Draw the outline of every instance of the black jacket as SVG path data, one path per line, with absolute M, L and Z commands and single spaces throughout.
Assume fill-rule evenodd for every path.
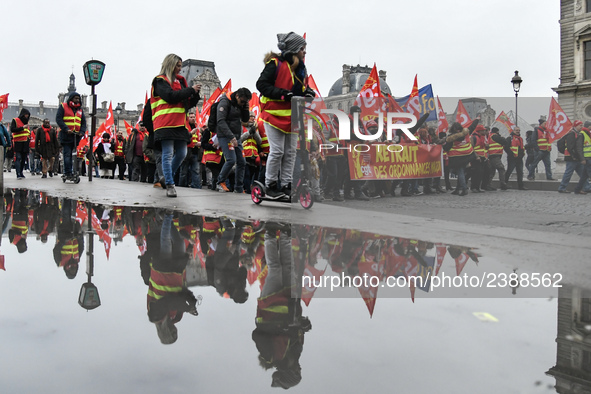
M 565 156 L 564 161 L 580 161 L 584 160 L 583 148 L 584 138 L 583 134 L 581 132 L 577 132 L 573 129 L 567 134 L 566 139 L 566 148 L 571 156 Z
M 216 132 L 219 138 L 226 138 L 230 139 L 235 138 L 239 140 L 242 133 L 242 122 L 247 122 L 249 119 L 249 112 L 248 103 L 241 107 L 239 106 L 234 92 L 229 100 L 226 95 L 222 96 L 217 107 L 217 121 Z

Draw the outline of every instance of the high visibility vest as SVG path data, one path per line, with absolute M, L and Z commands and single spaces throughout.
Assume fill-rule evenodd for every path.
M 81 127 L 81 121 L 83 113 L 81 108 L 74 112 L 72 108 L 66 103 L 61 103 L 64 111 L 63 121 L 67 125 L 69 129 L 76 133 L 80 131 Z
M 512 136 L 511 145 L 511 150 L 514 156 L 517 157 L 519 152 L 520 147 L 523 151 L 524 149 L 523 140 L 521 136 L 514 135 Z
M 538 146 L 541 151 L 549 151 L 551 150 L 551 146 L 548 139 L 547 132 L 545 128 L 539 127 L 537 130 L 538 135 L 537 142 Z
M 198 132 L 194 133 L 191 133 L 190 143 L 187 146 L 187 148 L 191 149 L 197 146 L 198 141 L 199 143 L 200 137 L 200 133 Z
M 503 146 L 492 139 L 492 133 L 489 137 L 488 142 L 489 146 L 488 151 L 489 156 L 492 155 L 502 155 L 503 153 Z
M 124 157 L 125 155 L 123 151 L 123 141 L 116 140 L 115 144 L 115 148 L 114 155 L 118 157 Z
M 13 221 L 12 224 L 12 229 L 17 230 L 23 238 L 27 238 L 26 237 L 28 233 L 28 226 L 26 221 L 24 220 L 21 220 L 17 221 Z
M 264 126 L 264 122 L 259 120 L 258 125 L 257 123 L 257 128 L 261 137 L 262 142 L 261 143 L 260 149 L 260 153 L 268 154 L 270 149 L 270 147 Z
M 30 131 L 28 127 L 28 124 L 26 125 L 22 122 L 20 118 L 14 118 L 17 128 L 22 128 L 23 126 L 24 130 L 17 132 L 13 132 L 13 141 L 16 142 L 26 142 L 28 139 L 30 135 Z
M 158 271 L 152 268 L 150 274 L 148 297 L 148 302 L 152 301 L 156 301 L 171 293 L 178 293 L 182 292 L 185 281 L 185 277 L 184 273 L 168 272 L 164 272 Z
M 292 133 L 291 128 L 291 103 L 280 99 L 271 99 L 262 95 L 260 99 L 261 107 L 261 117 L 262 121 L 271 125 L 286 133 Z M 291 91 L 294 85 L 295 77 L 288 62 L 286 61 L 281 61 L 277 58 L 273 58 L 268 62 L 274 62 L 277 68 L 276 78 L 274 87 Z
M 202 163 L 204 164 L 211 163 L 220 164 L 223 155 L 222 151 L 219 147 L 217 150 L 204 150 L 202 159 Z M 212 139 L 210 136 L 209 144 L 213 143 Z
M 584 139 L 583 148 L 584 157 L 587 159 L 587 158 L 591 158 L 591 137 L 587 132 L 583 132 Z
M 174 104 L 168 103 L 160 97 L 155 95 L 154 86 L 152 86 L 151 98 L 150 101 L 154 131 L 164 128 L 170 128 L 185 127 L 186 115 L 186 111 L 183 103 L 182 102 Z M 172 84 L 165 75 L 160 75 L 156 77 L 164 80 L 171 86 L 174 91 L 178 91 L 187 86 L 185 80 L 182 76 L 177 75 L 176 80 Z
M 448 152 L 448 157 L 452 158 L 453 157 L 469 156 L 474 150 L 470 141 L 470 136 L 468 135 L 462 140 L 454 141 L 452 147 Z
M 254 138 L 251 136 L 243 142 L 243 157 L 245 158 L 258 157 L 258 151 L 257 144 Z M 245 127 L 243 132 L 248 133 L 248 132 Z
M 61 262 L 60 266 L 64 266 L 71 259 L 77 262 L 79 261 L 79 248 L 78 241 L 75 239 L 69 240 L 62 246 L 61 252 Z
M 476 142 L 474 146 L 474 152 L 480 157 L 486 158 L 487 151 L 486 150 L 485 141 L 485 137 L 475 132 L 472 136 L 476 139 Z

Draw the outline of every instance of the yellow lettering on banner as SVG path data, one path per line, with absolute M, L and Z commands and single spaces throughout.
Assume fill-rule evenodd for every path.
M 383 166 L 374 166 L 374 172 L 377 179 L 387 179 L 388 177 L 388 175 L 387 166 L 381 165 Z
M 376 162 L 380 163 L 381 162 L 389 162 L 390 160 L 390 158 L 386 149 L 382 150 L 383 149 L 377 149 L 376 156 Z

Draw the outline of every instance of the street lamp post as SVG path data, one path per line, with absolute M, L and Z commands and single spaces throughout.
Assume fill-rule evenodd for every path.
M 118 116 L 117 117 L 117 126 L 116 128 L 118 132 L 119 124 L 119 115 L 120 115 L 122 111 L 122 106 L 121 108 L 120 104 L 119 102 L 115 110 L 116 111 Z
M 103 62 L 96 60 L 91 60 L 86 62 L 83 66 L 84 75 L 86 84 L 91 86 L 91 90 L 92 106 L 90 116 L 91 114 L 91 131 L 88 143 L 89 161 L 88 169 L 89 167 L 89 181 L 92 181 L 92 168 L 94 167 L 92 150 L 94 137 L 96 130 L 96 105 L 97 97 L 95 93 L 95 86 L 101 82 L 105 67 Z
M 516 70 L 511 82 L 513 86 L 513 89 L 515 93 L 515 125 L 518 126 L 518 93 L 520 89 L 520 86 L 523 80 L 522 79 L 518 74 L 518 71 Z

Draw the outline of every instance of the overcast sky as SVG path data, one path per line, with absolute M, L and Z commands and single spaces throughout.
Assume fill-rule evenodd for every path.
M 263 55 L 270 50 L 277 50 L 276 33 L 294 31 L 300 34 L 307 33 L 307 66 L 325 97 L 335 80 L 341 76 L 343 64 L 374 65 L 387 71 L 387 81 L 395 96 L 407 96 L 417 73 L 419 86 L 431 83 L 435 94 L 444 97 L 513 97 L 510 80 L 517 69 L 524 80 L 520 96 L 550 96 L 559 82 L 560 62 L 559 33 L 560 4 L 554 0 L 479 0 L 350 1 L 330 2 L 301 0 L 296 2 L 245 0 L 156 2 L 152 0 L 141 2 L 105 0 L 98 2 L 77 2 L 58 0 L 47 2 L 24 0 L 2 6 L 3 58 L 0 64 L 0 94 L 10 93 L 9 102 L 39 103 L 57 104 L 57 94 L 66 90 L 72 69 L 76 77 L 77 91 L 88 95 L 91 88 L 84 83 L 82 65 L 92 58 L 104 61 L 106 67 L 102 83 L 97 86 L 98 101 L 126 102 L 130 109 L 143 102 L 152 78 L 159 72 L 163 58 L 172 51 L 183 59 L 192 58 L 213 61 L 222 85 L 231 77 L 234 91 L 243 85 L 256 92 L 255 84 L 263 65 Z M 455 108 L 444 108 L 449 113 Z

